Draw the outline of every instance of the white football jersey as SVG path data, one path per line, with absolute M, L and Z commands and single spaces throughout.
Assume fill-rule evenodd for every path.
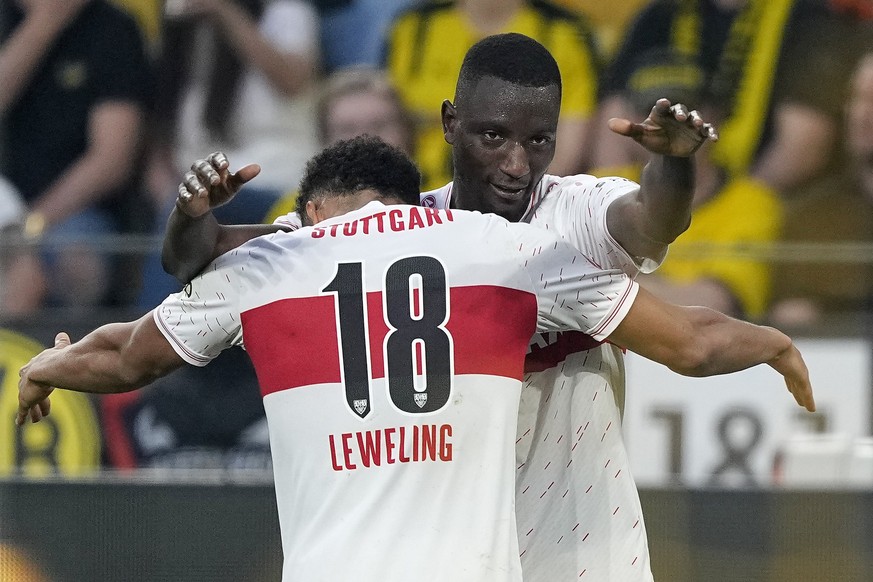
M 371 203 L 362 209 L 308 228 L 260 237 L 219 258 L 187 287 L 154 310 L 157 325 L 179 355 L 190 363 L 202 366 L 230 345 L 243 345 L 250 355 L 261 386 L 269 426 L 285 565 L 283 580 L 434 581 L 520 581 L 522 576 L 514 506 L 514 442 L 526 351 L 533 333 L 579 328 L 600 341 L 610 334 L 629 311 L 638 287 L 620 270 L 598 270 L 583 254 L 548 232 L 477 213 Z
M 525 582 L 551 582 L 569 580 L 643 582 L 652 580 L 646 534 L 638 492 L 630 470 L 621 427 L 625 382 L 623 356 L 617 347 L 580 332 L 535 334 L 526 361 L 516 443 L 516 512 L 522 564 Z M 620 269 L 631 276 L 656 269 L 660 261 L 646 260 L 639 266 L 612 237 L 606 227 L 606 209 L 615 199 L 638 190 L 638 184 L 622 178 L 599 178 L 588 175 L 561 177 L 545 175 L 533 194 L 531 203 L 522 221 L 554 234 L 573 245 L 602 269 Z M 450 206 L 452 183 L 442 188 L 422 194 L 422 206 L 444 208 Z

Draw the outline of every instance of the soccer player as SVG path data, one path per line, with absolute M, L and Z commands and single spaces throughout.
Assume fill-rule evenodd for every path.
M 766 362 L 781 373 L 799 405 L 815 408 L 805 363 L 790 339 L 775 329 L 744 323 L 707 309 L 672 306 L 655 298 L 618 270 L 599 270 L 584 255 L 552 233 L 487 214 L 389 203 L 417 200 L 419 173 L 403 153 L 373 138 L 358 138 L 333 145 L 311 161 L 301 187 L 303 212 L 314 226 L 259 237 L 218 258 L 205 272 L 138 321 L 105 325 L 71 346 L 65 333 L 20 371 L 18 425 L 48 414 L 52 388 L 102 393 L 134 389 L 187 363 L 203 366 L 228 346 L 244 345 L 255 365 L 268 419 L 284 555 L 284 580 L 459 580 L 520 581 L 522 577 L 514 509 L 514 443 L 525 356 L 532 333 L 578 328 L 599 341 L 608 338 L 685 374 L 725 373 Z
M 423 205 L 494 212 L 512 221 L 520 220 L 558 234 L 604 269 L 619 269 L 631 276 L 657 268 L 669 244 L 689 225 L 694 171 L 692 154 L 716 132 L 694 112 L 660 99 L 644 123 L 610 120 L 613 130 L 636 140 L 653 154 L 638 184 L 622 179 L 587 176 L 558 177 L 544 174 L 553 157 L 561 93 L 561 77 L 553 57 L 538 43 L 517 33 L 488 37 L 471 48 L 462 66 L 454 102 L 445 101 L 442 111 L 447 142 L 452 143 L 455 181 L 441 189 L 421 194 Z M 642 511 L 621 434 L 621 415 L 624 398 L 624 366 L 620 348 L 580 333 L 551 333 L 534 337 L 528 357 L 517 436 L 517 507 L 520 547 L 526 580 L 550 582 L 587 576 L 599 580 L 647 581 L 652 579 Z M 223 155 L 199 161 L 186 179 L 165 240 L 165 267 L 186 281 L 215 256 L 260 233 L 295 227 L 300 221 L 293 214 L 270 225 L 223 227 L 218 224 L 208 209 L 232 195 L 250 176 L 246 169 L 231 174 Z

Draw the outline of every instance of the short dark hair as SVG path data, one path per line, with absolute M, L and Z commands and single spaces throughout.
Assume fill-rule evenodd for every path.
M 456 101 L 462 98 L 464 94 L 472 90 L 477 82 L 484 77 L 491 76 L 507 82 L 528 87 L 545 87 L 556 85 L 560 91 L 562 87 L 561 77 L 558 65 L 551 53 L 541 44 L 534 39 L 518 33 L 506 33 L 486 37 L 472 46 L 465 55 L 459 75 L 455 97 Z
M 299 187 L 297 210 L 301 218 L 305 218 L 305 204 L 314 197 L 320 195 L 329 197 L 348 196 L 367 189 L 374 189 L 384 198 L 395 198 L 406 204 L 419 205 L 421 173 L 405 153 L 378 138 L 365 135 L 338 142 L 324 149 L 309 160 Z

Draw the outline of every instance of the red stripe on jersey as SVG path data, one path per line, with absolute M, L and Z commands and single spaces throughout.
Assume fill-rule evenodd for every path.
M 254 365 L 263 396 L 284 389 L 319 383 L 337 383 L 341 381 L 334 300 L 332 295 L 279 300 L 241 313 L 244 346 Z
M 451 317 L 446 327 L 454 339 L 455 374 L 482 374 L 507 377 L 521 380 L 524 373 L 523 361 L 532 335 L 536 330 L 537 301 L 534 294 L 502 287 L 485 286 L 455 288 L 451 289 Z
M 531 350 L 525 361 L 524 371 L 527 373 L 544 371 L 555 367 L 565 360 L 570 355 L 575 353 L 589 350 L 603 343 L 582 332 L 572 331 L 568 332 L 560 332 L 553 334 L 539 334 L 537 338 L 547 343 L 551 337 L 555 340 L 544 347 L 535 343 L 531 344 Z
M 337 329 L 333 295 L 281 300 L 243 312 L 241 317 L 245 347 L 253 362 L 263 395 L 282 390 L 322 383 L 339 383 L 341 378 Z M 523 375 L 523 360 L 536 325 L 536 298 L 532 293 L 496 286 L 453 287 L 450 292 L 450 317 L 445 327 L 454 339 L 454 374 L 482 374 L 521 379 Z M 370 350 L 371 378 L 384 378 L 383 343 L 388 330 L 383 314 L 381 293 L 367 293 L 367 303 Z

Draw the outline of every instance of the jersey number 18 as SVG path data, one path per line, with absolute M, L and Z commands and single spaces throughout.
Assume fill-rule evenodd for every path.
M 452 357 L 452 338 L 445 326 L 448 320 L 448 289 L 444 265 L 434 257 L 416 256 L 397 260 L 386 271 L 382 296 L 383 316 L 388 329 L 383 345 L 389 397 L 400 411 L 411 413 L 427 413 L 441 409 L 449 400 L 451 389 Z M 322 291 L 336 294 L 339 326 L 340 354 L 347 404 L 359 417 L 366 417 L 370 411 L 370 360 L 368 352 L 368 331 L 362 262 L 339 263 L 336 275 Z

